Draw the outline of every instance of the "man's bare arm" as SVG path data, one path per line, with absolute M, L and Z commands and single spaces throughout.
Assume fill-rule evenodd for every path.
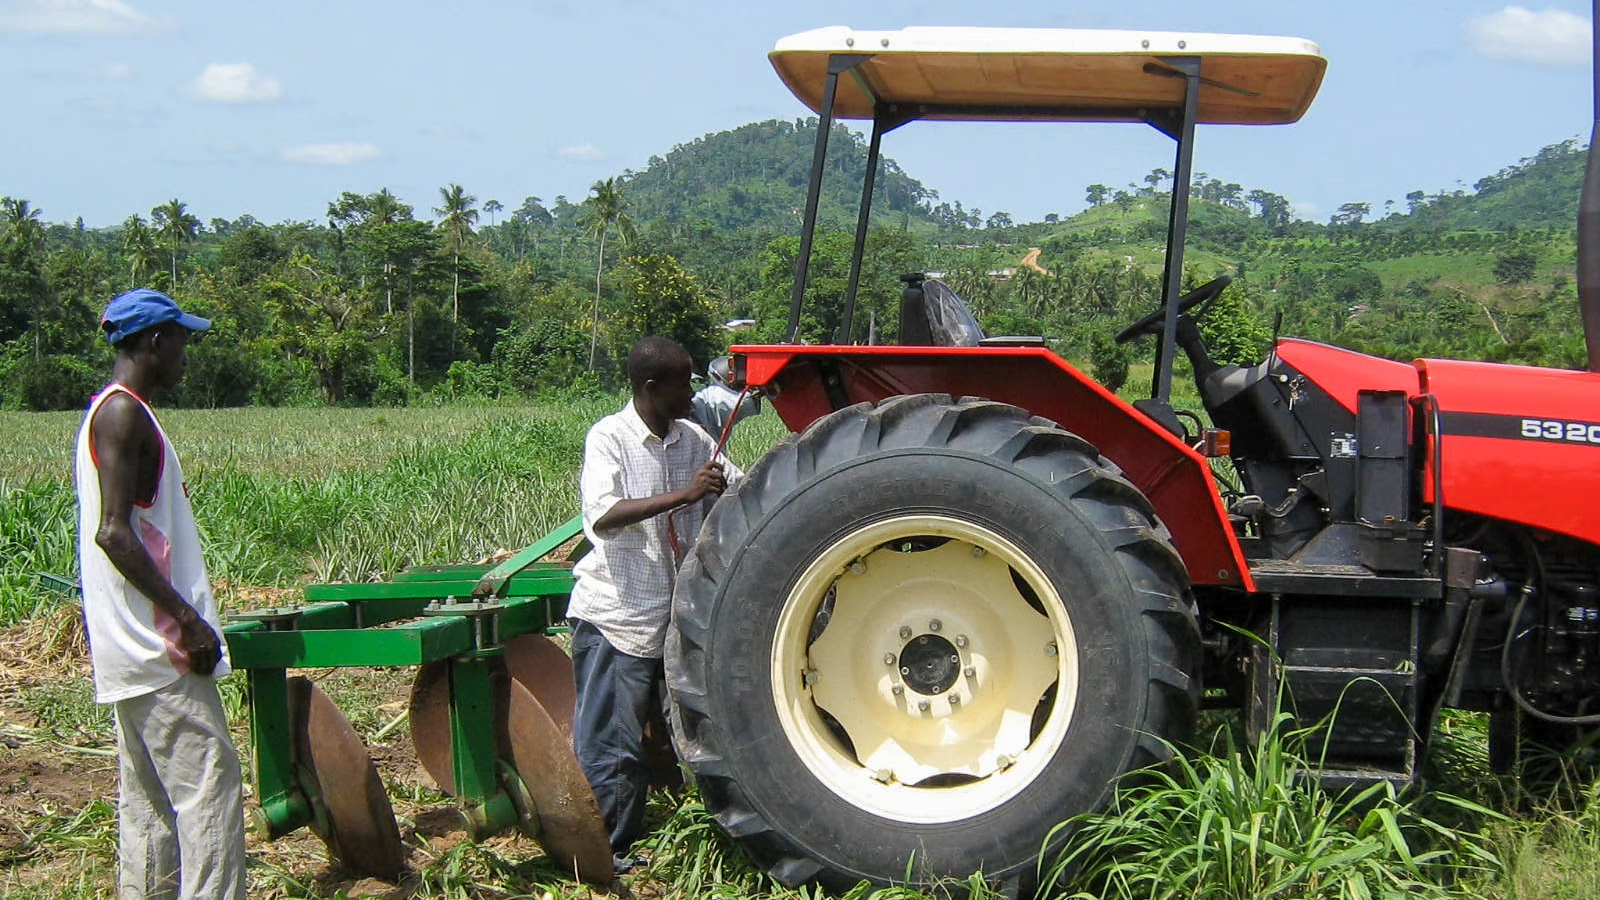
M 148 414 L 138 402 L 120 392 L 102 402 L 91 424 L 91 437 L 98 466 L 101 500 L 101 519 L 94 539 L 120 573 L 146 597 L 180 625 L 181 648 L 189 657 L 191 668 L 199 674 L 210 674 L 221 655 L 219 637 L 160 571 L 132 526 L 132 511 L 137 500 L 149 490 L 142 491 L 139 477 L 141 456 L 160 452 L 160 443 Z
M 727 487 L 720 462 L 709 461 L 699 469 L 689 484 L 679 490 L 643 498 L 629 498 L 618 501 L 593 524 L 597 531 L 606 531 L 625 527 L 701 500 L 708 495 L 722 493 Z

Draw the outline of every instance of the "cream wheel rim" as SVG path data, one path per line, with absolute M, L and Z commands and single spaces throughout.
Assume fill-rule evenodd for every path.
M 817 780 L 856 808 L 897 821 L 919 823 L 954 821 L 995 809 L 1026 788 L 1051 762 L 1068 732 L 1078 690 L 1078 653 L 1064 598 L 1042 571 L 1016 544 L 987 527 L 946 515 L 920 514 L 881 520 L 843 535 L 806 566 L 787 597 L 777 625 L 771 673 L 778 718 L 791 746 Z

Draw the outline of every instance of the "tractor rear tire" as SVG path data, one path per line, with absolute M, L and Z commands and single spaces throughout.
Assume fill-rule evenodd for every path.
M 1184 565 L 1145 497 L 1085 441 L 1016 407 L 970 398 L 915 394 L 839 410 L 774 449 L 716 506 L 679 574 L 666 659 L 679 754 L 694 772 L 707 810 L 779 881 L 792 886 L 812 881 L 843 891 L 860 882 L 922 885 L 976 874 L 1017 891 L 1033 886 L 1041 853 L 1053 854 L 1069 840 L 1063 820 L 1105 807 L 1119 775 L 1163 760 L 1192 727 L 1198 700 L 1199 637 Z

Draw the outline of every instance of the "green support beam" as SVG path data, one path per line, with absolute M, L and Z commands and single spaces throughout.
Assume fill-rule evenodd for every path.
M 450 617 L 404 623 L 392 628 L 273 631 L 254 631 L 229 635 L 231 657 L 236 665 L 248 668 L 304 668 L 419 665 L 473 649 L 469 627 L 463 618 Z
M 518 823 L 518 810 L 498 780 L 504 763 L 497 759 L 495 689 L 491 661 L 502 652 L 498 642 L 526 633 L 548 633 L 563 615 L 573 584 L 570 561 L 586 551 L 579 518 L 575 517 L 533 545 L 500 565 L 417 566 L 386 583 L 311 585 L 304 590 L 306 605 L 242 612 L 223 629 L 234 667 L 246 673 L 257 811 L 252 814 L 265 837 L 277 838 L 311 822 L 315 814 L 299 784 L 294 761 L 287 683 L 288 669 L 366 666 L 416 666 L 440 660 L 449 660 L 452 764 L 456 795 L 479 838 Z M 574 548 L 564 561 L 547 561 L 543 558 L 570 542 Z
M 252 668 L 247 671 L 250 729 L 254 766 L 255 791 L 261 815 L 258 825 L 266 839 L 274 839 L 310 822 L 313 814 L 299 785 L 293 768 L 286 673 L 283 668 Z
M 516 823 L 517 813 L 508 796 L 501 790 L 496 773 L 495 715 L 492 683 L 488 658 L 474 655 L 453 657 L 450 662 L 450 719 L 453 777 L 457 796 L 477 837 L 484 837 Z
M 508 586 L 514 577 L 564 544 L 582 536 L 582 521 L 580 516 L 575 516 L 540 540 L 494 568 L 479 579 L 469 593 L 477 597 L 496 597 L 509 595 Z M 586 540 L 581 540 L 568 559 L 574 559 L 586 552 L 588 545 Z

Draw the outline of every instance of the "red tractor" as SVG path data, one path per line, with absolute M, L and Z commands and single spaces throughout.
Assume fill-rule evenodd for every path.
M 1205 707 L 1235 707 L 1259 730 L 1280 705 L 1308 725 L 1331 719 L 1316 750 L 1326 782 L 1413 781 L 1442 707 L 1489 711 L 1496 764 L 1510 766 L 1532 745 L 1573 746 L 1600 721 L 1600 511 L 1583 498 L 1600 494 L 1600 373 L 1428 359 L 1404 364 L 1288 337 L 1250 367 L 1214 363 L 1195 323 L 1229 281 L 1223 277 L 1179 296 L 1196 125 L 1294 123 L 1311 103 L 1326 63 L 1308 40 L 1206 34 L 931 28 L 871 32 L 829 27 L 780 40 L 770 59 L 787 85 L 820 119 L 786 344 L 734 347 L 736 375 L 766 396 L 794 434 L 758 462 L 738 490 L 721 499 L 680 575 L 667 660 L 680 754 L 693 770 L 708 809 L 776 877 L 786 883 L 926 882 L 978 872 L 1017 888 L 1034 880 L 1038 856 L 1068 839 L 1053 827 L 1075 814 L 1104 808 L 1120 775 L 1164 759 Z M 851 321 L 881 136 L 911 121 L 1145 122 L 1177 142 L 1163 297 L 1118 339 L 1158 338 L 1152 396 L 1129 405 L 1034 338 L 986 337 L 965 305 L 938 279 L 906 278 L 897 346 L 856 345 Z M 835 345 L 796 344 L 829 128 L 836 118 L 870 120 L 873 129 L 850 287 Z M 1581 278 L 1593 369 L 1600 366 L 1600 244 L 1586 223 Z M 1169 392 L 1179 351 L 1191 367 L 1208 421 L 1173 410 Z M 1238 486 L 1223 488 L 1212 467 L 1230 459 Z

